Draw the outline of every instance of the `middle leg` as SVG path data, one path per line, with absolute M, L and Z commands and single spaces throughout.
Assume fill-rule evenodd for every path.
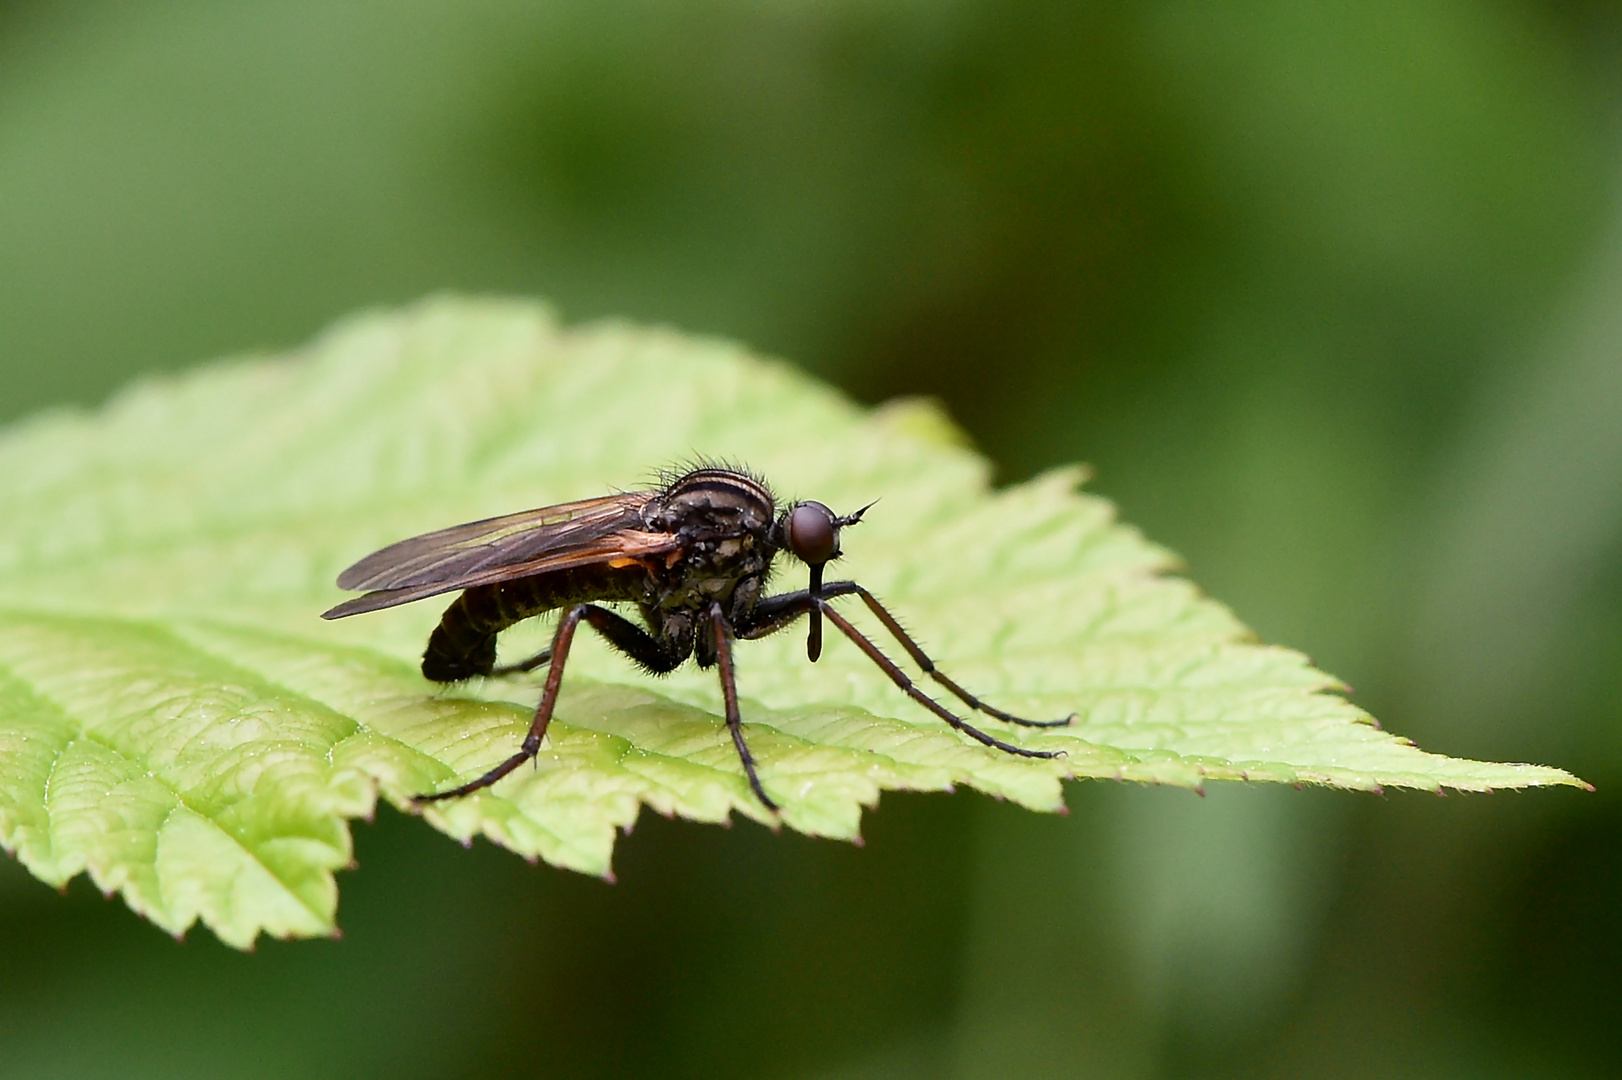
M 725 706 L 726 722 L 751 788 L 765 807 L 775 813 L 781 808 L 766 794 L 757 774 L 754 759 L 744 739 L 736 687 L 729 628 L 720 604 L 712 602 L 709 614 L 709 620 L 714 637 L 714 644 Z
M 588 604 L 588 610 L 584 618 L 612 647 L 652 674 L 664 674 L 673 670 L 686 660 L 691 651 L 691 644 L 682 636 L 667 634 L 656 637 L 640 626 L 614 611 Z M 492 677 L 531 671 L 552 661 L 555 647 L 550 646 L 522 661 L 492 669 Z

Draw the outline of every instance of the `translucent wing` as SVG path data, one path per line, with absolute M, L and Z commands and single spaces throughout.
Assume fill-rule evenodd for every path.
M 675 534 L 645 531 L 639 511 L 650 497 L 646 494 L 628 493 L 550 506 L 461 525 L 401 541 L 367 556 L 347 569 L 336 579 L 340 588 L 368 591 L 366 595 L 342 603 L 324 613 L 322 618 L 333 619 L 405 603 L 454 590 L 597 563 L 631 562 L 640 557 L 670 553 L 680 545 Z

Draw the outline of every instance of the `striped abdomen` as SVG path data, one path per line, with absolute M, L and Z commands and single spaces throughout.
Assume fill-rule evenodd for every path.
M 490 673 L 495 665 L 497 634 L 518 622 L 572 603 L 642 599 L 641 568 L 611 569 L 597 565 L 527 577 L 466 589 L 445 612 L 430 638 L 420 666 L 424 676 L 435 682 L 452 682 Z

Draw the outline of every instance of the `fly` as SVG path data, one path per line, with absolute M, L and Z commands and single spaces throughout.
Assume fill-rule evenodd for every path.
M 837 598 L 857 595 L 920 668 L 968 708 L 1011 724 L 1042 728 L 1067 725 L 1073 718 L 1033 722 L 991 707 L 943 673 L 876 598 L 856 581 L 823 581 L 824 566 L 841 555 L 841 530 L 859 523 L 868 507 L 840 516 L 818 501 L 795 502 L 781 511 L 765 482 L 738 469 L 708 466 L 692 469 L 653 490 L 615 494 L 469 523 L 395 543 L 360 560 L 337 577 L 338 587 L 366 592 L 324 612 L 322 618 L 337 619 L 462 589 L 430 636 L 420 667 L 425 678 L 444 683 L 549 668 L 534 720 L 518 751 L 476 779 L 449 790 L 416 796 L 418 803 L 460 797 L 490 787 L 538 754 L 553 714 L 572 642 L 582 621 L 591 626 L 614 648 L 651 674 L 668 673 L 694 657 L 701 668 L 718 668 L 728 729 L 753 793 L 772 812 L 780 808 L 763 788 L 743 732 L 734 673 L 733 642 L 767 636 L 808 618 L 807 657 L 814 663 L 821 653 L 824 617 L 846 636 L 905 693 L 957 730 L 986 746 L 1026 758 L 1054 758 L 1061 752 L 1021 748 L 977 728 L 931 697 L 830 603 Z M 518 663 L 496 666 L 498 633 L 525 619 L 559 609 L 564 611 L 548 648 Z M 786 552 L 810 568 L 808 589 L 768 596 L 762 593 L 776 554 Z M 636 604 L 645 626 L 601 605 L 611 602 Z

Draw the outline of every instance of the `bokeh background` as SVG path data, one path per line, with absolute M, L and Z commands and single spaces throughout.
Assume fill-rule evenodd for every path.
M 573 320 L 616 314 L 736 338 L 799 363 L 869 403 L 906 392 L 939 395 L 1011 483 L 1057 462 L 1091 461 L 1104 492 L 1265 637 L 1305 649 L 1392 728 L 1439 752 L 1563 765 L 1599 789 L 1476 796 L 1215 787 L 1208 793 L 1072 784 L 1068 818 L 1034 816 L 978 797 L 885 796 L 862 847 L 646 819 L 619 849 L 617 886 L 525 863 L 483 844 L 467 851 L 391 811 L 355 829 L 360 870 L 342 876 L 342 942 L 267 943 L 241 956 L 199 931 L 179 945 L 79 881 L 60 896 L 0 861 L 0 1077 L 946 1077 L 1615 1077 L 1622 1065 L 1622 9 L 1599 0 L 1142 0 L 824 0 L 550 3 L 0 0 L 0 421 L 60 403 L 95 404 L 135 374 L 303 340 L 342 313 L 446 289 L 547 295 Z

